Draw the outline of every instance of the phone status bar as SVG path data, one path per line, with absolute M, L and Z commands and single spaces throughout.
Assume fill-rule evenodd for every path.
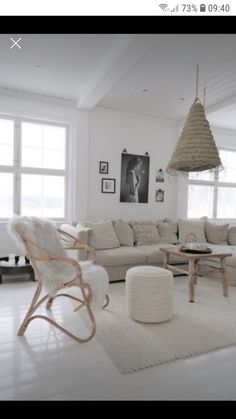
M 76 2 L 73 0 L 49 0 L 42 0 L 39 2 L 32 2 L 32 0 L 11 0 L 11 2 L 0 2 L 0 16 L 46 16 L 74 16 L 72 15 L 81 16 L 155 16 L 178 15 L 183 16 L 194 15 L 198 16 L 215 15 L 236 15 L 236 0 L 208 0 L 201 2 L 201 0 L 196 0 L 191 3 L 186 2 L 177 3 L 176 0 L 168 0 L 165 3 L 160 0 L 98 0 L 86 0 L 86 2 Z
M 169 5 L 166 3 L 161 3 L 159 4 L 158 5 L 159 9 L 164 13 L 162 14 L 178 13 L 183 14 L 220 14 L 218 13 L 226 14 L 230 14 L 232 9 L 230 4 L 229 3 L 219 4 L 214 3 L 204 4 L 206 3 L 199 4 L 195 4 L 185 3 L 177 4 L 173 7 Z

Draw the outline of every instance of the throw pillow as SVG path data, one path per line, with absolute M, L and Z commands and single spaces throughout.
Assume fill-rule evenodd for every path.
M 166 222 L 160 221 L 158 221 L 157 224 L 160 236 L 160 242 L 165 243 L 175 244 L 178 243 L 177 233 L 178 227 L 177 223 L 173 221 Z
M 177 221 L 175 221 L 172 219 L 165 217 L 162 221 L 166 223 L 171 222 L 176 223 L 178 225 Z
M 88 228 L 91 229 L 88 233 L 88 244 L 94 248 L 95 250 L 99 250 L 116 248 L 120 246 L 120 243 L 114 230 L 112 221 L 97 222 L 93 222 L 87 221 L 88 222 L 83 222 L 83 225 Z
M 205 228 L 207 240 L 209 243 L 218 244 L 227 244 L 227 233 L 229 225 L 230 224 L 217 224 L 212 222 L 206 221 L 205 222 Z
M 136 246 L 137 245 L 146 245 L 155 244 L 160 242 L 160 238 L 156 223 L 151 221 L 130 221 L 130 224 L 134 232 L 134 237 Z
M 130 225 L 126 222 L 121 219 L 113 222 L 115 231 L 117 236 L 120 243 L 120 245 L 127 246 L 133 246 L 134 244 L 134 233 Z
M 236 226 L 233 226 L 229 227 L 227 234 L 227 238 L 228 244 L 232 245 L 236 245 Z
M 179 241 L 181 242 L 185 242 L 190 240 L 191 241 L 206 242 L 206 239 L 204 229 L 204 224 L 202 220 L 190 220 L 180 219 L 178 220 L 179 228 Z

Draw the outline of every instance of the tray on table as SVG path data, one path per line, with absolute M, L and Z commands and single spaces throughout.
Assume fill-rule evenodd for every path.
M 203 249 L 197 248 L 191 248 L 187 246 L 184 245 L 180 247 L 180 251 L 182 252 L 196 254 L 208 254 L 212 253 L 212 249 L 207 247 Z

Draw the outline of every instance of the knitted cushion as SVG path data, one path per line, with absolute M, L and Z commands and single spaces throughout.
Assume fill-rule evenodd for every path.
M 130 224 L 133 229 L 134 233 L 135 244 L 138 245 L 154 244 L 159 243 L 160 239 L 160 236 L 157 227 L 156 222 L 148 221 L 130 221 Z
M 178 243 L 177 233 L 178 227 L 177 223 L 173 221 L 166 222 L 158 221 L 157 224 L 160 236 L 160 242 L 165 243 L 175 244 Z

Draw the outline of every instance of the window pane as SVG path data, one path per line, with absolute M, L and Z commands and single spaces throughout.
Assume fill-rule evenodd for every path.
M 40 175 L 22 174 L 21 197 L 21 211 L 22 215 L 26 215 L 46 217 L 51 218 L 60 218 L 64 217 L 64 199 L 65 181 L 64 177 L 60 176 L 48 176 Z
M 218 193 L 217 214 L 217 218 L 236 218 L 236 188 L 220 187 L 218 189 Z
M 13 214 L 13 174 L 9 173 L 0 173 L 0 217 L 3 218 L 8 218 L 12 216 Z
M 220 150 L 220 156 L 224 169 L 224 170 L 219 171 L 219 181 L 226 182 L 236 182 L 236 152 L 232 151 L 224 150 Z
M 29 123 L 24 122 L 22 125 L 22 166 L 31 167 L 57 169 L 65 169 L 65 161 L 66 139 L 66 131 L 65 127 L 52 126 L 39 124 Z
M 207 171 L 199 172 L 195 172 L 189 173 L 189 179 L 192 180 L 198 180 L 213 181 L 214 179 L 214 171 L 209 171 L 208 169 Z
M 188 194 L 188 217 L 191 218 L 199 218 L 204 216 L 208 216 L 210 218 L 214 217 L 213 216 L 213 190 L 214 190 L 213 186 L 197 185 L 189 185 Z
M 0 165 L 9 165 L 9 166 L 13 165 L 13 154 L 14 134 L 14 125 L 13 121 L 9 120 L 0 119 Z

